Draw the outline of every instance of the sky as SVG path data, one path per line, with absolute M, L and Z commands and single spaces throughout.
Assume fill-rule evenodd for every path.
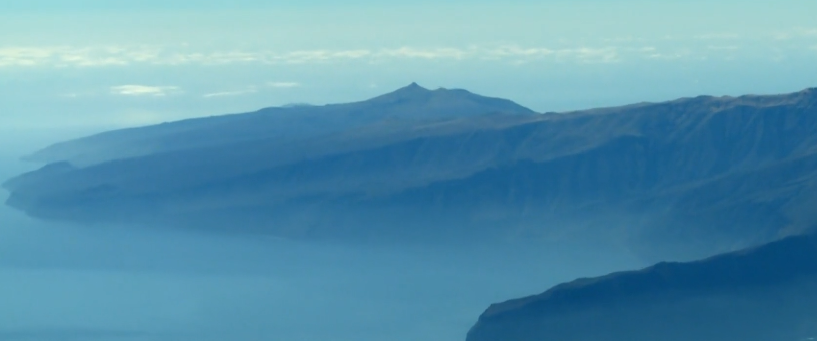
M 144 125 L 186 118 L 256 110 L 260 108 L 301 102 L 320 104 L 363 100 L 415 82 L 430 88 L 464 88 L 481 94 L 512 99 L 539 112 L 562 111 L 639 102 L 668 100 L 686 96 L 784 93 L 817 86 L 817 25 L 813 19 L 817 4 L 814 0 L 730 1 L 549 0 L 545 1 L 428 1 L 396 2 L 311 0 L 285 3 L 270 1 L 173 1 L 29 0 L 0 3 L 0 131 L 61 130 L 60 138 L 121 127 Z

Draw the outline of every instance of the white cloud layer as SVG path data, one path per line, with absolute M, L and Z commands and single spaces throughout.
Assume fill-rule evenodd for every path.
M 238 96 L 255 93 L 258 91 L 254 88 L 250 88 L 242 90 L 226 91 L 211 93 L 205 94 L 201 96 L 204 98 L 208 98 L 229 97 Z
M 394 60 L 505 60 L 513 62 L 523 59 L 527 61 L 550 58 L 556 61 L 569 61 L 583 63 L 613 62 L 618 60 L 618 47 L 585 47 L 556 49 L 544 48 L 529 48 L 511 45 L 497 47 L 433 48 L 402 47 L 390 49 L 368 50 L 364 49 L 346 50 L 302 50 L 286 52 L 252 51 L 208 52 L 174 51 L 168 49 L 137 47 L 74 48 L 66 47 L 0 47 L 0 68 L 17 67 L 104 67 L 134 65 L 221 65 L 244 64 L 293 64 L 326 63 L 350 61 L 379 62 Z M 295 87 L 299 84 L 287 82 L 269 84 L 273 87 Z
M 300 87 L 301 85 L 300 83 L 294 82 L 267 82 L 266 85 L 273 88 L 291 88 Z
M 817 28 L 800 28 L 767 33 L 767 35 L 750 37 L 731 33 L 716 33 L 685 37 L 669 36 L 653 40 L 630 36 L 599 40 L 599 46 L 590 45 L 569 47 L 522 46 L 514 44 L 456 47 L 423 47 L 405 46 L 393 48 L 369 49 L 316 49 L 287 51 L 251 50 L 200 51 L 187 46 L 106 46 L 86 47 L 64 46 L 0 46 L 0 70 L 5 68 L 46 67 L 111 67 L 131 65 L 197 65 L 201 66 L 214 65 L 257 64 L 261 65 L 335 63 L 358 61 L 369 63 L 407 60 L 444 61 L 480 60 L 513 63 L 546 62 L 605 63 L 650 59 L 662 56 L 688 57 L 694 59 L 701 59 L 718 50 L 728 52 L 744 42 L 755 44 L 759 42 L 773 48 L 781 40 L 800 39 L 802 48 L 807 50 L 817 36 Z M 292 87 L 297 85 L 283 82 L 280 87 Z
M 119 86 L 115 86 L 110 89 L 112 94 L 127 96 L 149 96 L 160 97 L 169 95 L 169 94 L 178 92 L 180 89 L 175 86 L 157 86 L 135 85 L 123 85 Z

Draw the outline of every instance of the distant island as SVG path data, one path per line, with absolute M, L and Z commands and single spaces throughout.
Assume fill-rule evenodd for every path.
M 625 245 L 648 260 L 692 259 L 753 246 L 809 231 L 817 222 L 813 210 L 817 203 L 817 88 L 786 95 L 685 98 L 663 103 L 641 103 L 628 106 L 562 113 L 538 113 L 508 100 L 482 96 L 460 89 L 429 90 L 414 84 L 362 102 L 329 105 L 275 107 L 244 114 L 209 117 L 109 132 L 56 144 L 26 158 L 46 166 L 8 181 L 3 185 L 11 192 L 7 204 L 38 218 L 101 224 L 127 224 L 265 234 L 294 239 L 386 243 L 536 242 L 542 240 L 597 240 Z

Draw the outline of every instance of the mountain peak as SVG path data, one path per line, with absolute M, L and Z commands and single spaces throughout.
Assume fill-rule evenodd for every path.
M 434 92 L 419 85 L 415 81 L 407 86 L 398 89 L 392 92 L 388 93 L 372 98 L 367 102 L 382 103 L 393 103 L 404 102 L 425 101 L 433 96 Z
M 430 90 L 413 82 L 408 85 L 391 92 L 365 101 L 366 105 L 375 106 L 385 106 L 391 108 L 393 113 L 400 112 L 398 116 L 402 115 L 416 118 L 421 117 L 429 117 L 438 118 L 445 117 L 452 118 L 502 112 L 502 113 L 533 114 L 533 111 L 508 100 L 481 96 L 465 90 L 440 88 L 436 90 Z M 386 107 L 380 107 L 380 112 Z
M 426 94 L 432 91 L 421 86 L 415 82 L 412 83 L 404 87 L 398 89 L 390 94 L 405 95 L 409 95 L 409 96 L 413 95 Z

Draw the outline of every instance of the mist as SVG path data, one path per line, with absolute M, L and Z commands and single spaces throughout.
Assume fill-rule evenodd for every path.
M 412 340 L 445 341 L 462 340 L 481 312 L 492 303 L 539 292 L 561 282 L 645 265 L 624 249 L 606 245 L 445 245 L 360 245 L 298 242 L 260 236 L 111 226 L 83 226 L 35 220 L 4 206 L 0 208 L 0 340 L 174 340 L 254 340 L 323 341 Z M 3 180 L 39 166 L 20 162 L 19 157 L 58 140 L 88 133 L 75 131 L 31 131 L 22 133 L 5 133 L 0 139 L 0 176 Z

